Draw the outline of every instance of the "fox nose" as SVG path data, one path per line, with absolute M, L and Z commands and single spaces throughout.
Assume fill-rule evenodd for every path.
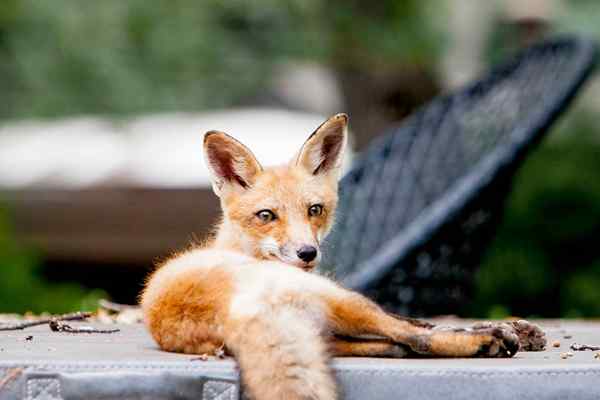
M 302 246 L 297 252 L 297 256 L 303 261 L 308 263 L 315 259 L 317 255 L 317 250 L 315 247 L 311 246 Z

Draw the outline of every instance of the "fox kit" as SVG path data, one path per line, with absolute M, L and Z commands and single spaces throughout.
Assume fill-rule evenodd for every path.
M 204 140 L 205 158 L 212 175 L 213 188 L 222 205 L 223 217 L 213 240 L 207 244 L 175 255 L 159 267 L 150 277 L 140 298 L 146 325 L 162 350 L 194 354 L 210 354 L 221 348 L 238 359 L 246 389 L 254 399 L 335 399 L 337 395 L 333 377 L 328 366 L 329 356 L 364 356 L 397 357 L 420 355 L 448 357 L 510 357 L 519 350 L 519 330 L 509 325 L 484 325 L 470 329 L 438 329 L 428 323 L 391 315 L 360 294 L 345 289 L 327 278 L 311 273 L 321 258 L 320 245 L 332 226 L 336 207 L 339 170 L 347 138 L 347 115 L 338 114 L 325 121 L 307 140 L 293 159 L 286 165 L 268 168 L 261 166 L 249 149 L 225 133 L 213 131 L 206 133 Z M 523 321 L 526 330 L 531 327 Z

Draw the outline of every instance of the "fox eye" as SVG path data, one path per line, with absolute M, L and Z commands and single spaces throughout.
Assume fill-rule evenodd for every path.
M 261 221 L 266 222 L 270 222 L 276 219 L 276 216 L 271 210 L 265 209 L 256 213 L 256 215 Z
M 313 204 L 315 205 L 311 205 L 308 210 L 308 215 L 312 217 L 315 216 L 319 216 L 322 214 L 323 210 L 323 206 L 319 204 Z

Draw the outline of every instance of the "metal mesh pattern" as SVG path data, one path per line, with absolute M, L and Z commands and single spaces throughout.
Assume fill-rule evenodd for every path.
M 479 261 L 479 256 L 492 235 L 489 225 L 496 220 L 510 186 L 510 180 L 524 152 L 546 129 L 564 109 L 591 69 L 595 54 L 593 43 L 579 39 L 562 38 L 531 48 L 478 82 L 452 95 L 439 98 L 400 125 L 378 138 L 365 152 L 341 182 L 338 218 L 334 231 L 329 237 L 324 266 L 334 266 L 337 277 L 347 286 L 365 291 L 387 304 L 396 311 L 426 313 L 430 310 L 442 311 L 437 305 L 446 305 L 443 311 L 456 311 L 453 307 L 463 301 L 474 269 Z

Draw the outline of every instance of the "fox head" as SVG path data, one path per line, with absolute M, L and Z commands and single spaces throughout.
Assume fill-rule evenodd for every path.
M 220 198 L 223 214 L 223 221 L 217 236 L 216 246 L 228 246 L 260 259 L 278 260 L 308 270 L 314 269 L 321 259 L 320 243 L 331 229 L 337 203 L 337 191 L 340 168 L 347 139 L 347 127 L 348 119 L 345 114 L 337 114 L 327 120 L 313 132 L 290 162 L 282 166 L 264 168 L 248 148 L 224 132 L 212 131 L 206 133 L 204 139 L 205 160 L 211 173 L 213 189 Z

